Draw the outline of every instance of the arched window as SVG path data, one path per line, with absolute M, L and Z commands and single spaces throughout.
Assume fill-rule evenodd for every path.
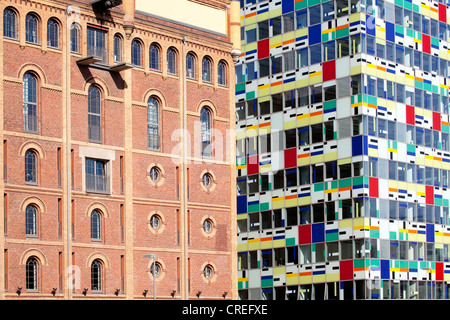
M 135 65 L 136 66 L 142 66 L 142 47 L 141 42 L 135 39 L 135 40 L 132 41 L 131 48 L 131 63 Z
M 159 102 L 155 97 L 150 97 L 148 101 L 147 110 L 147 116 L 148 138 L 148 145 L 149 149 L 156 150 L 160 149 L 159 126 Z
M 101 135 L 101 93 L 98 87 L 93 85 L 89 87 L 88 96 L 88 130 L 89 140 L 92 142 L 102 142 Z
M 192 53 L 188 53 L 186 57 L 186 77 L 188 78 L 195 79 L 196 75 L 195 71 L 196 59 L 194 54 Z
M 211 61 L 209 58 L 205 57 L 204 57 L 202 61 L 202 80 L 205 82 L 211 82 Z
M 35 151 L 33 150 L 27 150 L 25 154 L 25 182 L 34 184 L 37 183 L 37 155 Z
M 97 210 L 93 210 L 91 214 L 91 240 L 101 240 L 101 213 Z
M 218 72 L 217 77 L 218 75 L 218 84 L 221 85 L 227 85 L 227 70 L 226 63 L 222 61 L 219 61 L 218 66 Z
M 26 290 L 30 292 L 37 292 L 38 290 L 38 279 L 39 265 L 38 260 L 34 257 L 29 257 L 26 263 Z
M 31 43 L 38 44 L 39 42 L 39 21 L 37 17 L 33 14 L 28 14 L 26 17 L 26 41 Z
M 176 51 L 172 48 L 169 48 L 167 52 L 167 72 L 170 74 L 176 74 L 177 72 L 177 65 L 176 61 L 177 55 Z
M 97 259 L 92 262 L 91 267 L 91 290 L 95 292 L 103 291 L 102 290 L 102 271 L 103 265 L 101 261 Z
M 210 157 L 211 155 L 212 148 L 211 143 L 211 113 L 209 109 L 205 107 L 204 106 L 201 110 L 200 114 L 201 130 L 202 156 L 205 157 Z
M 155 44 L 151 44 L 149 50 L 149 68 L 155 70 L 161 70 L 160 57 L 160 48 Z
M 59 48 L 59 23 L 54 19 L 49 19 L 47 23 L 47 46 L 50 47 L 55 48 Z
M 3 23 L 4 37 L 12 38 L 13 39 L 17 39 L 17 16 L 16 12 L 11 9 L 6 9 L 4 10 Z
M 38 214 L 37 208 L 33 205 L 29 205 L 26 207 L 25 214 L 25 222 L 26 236 L 30 236 L 33 237 L 37 236 L 37 212 Z
M 38 131 L 37 102 L 37 79 L 34 75 L 30 73 L 26 73 L 23 78 L 23 122 L 25 131 L 36 132 Z
M 72 23 L 70 32 L 71 42 L 71 52 L 80 53 L 80 44 L 81 30 L 80 26 L 76 23 Z
M 123 42 L 122 38 L 120 35 L 116 34 L 114 37 L 114 61 L 117 62 L 121 62 L 122 60 Z

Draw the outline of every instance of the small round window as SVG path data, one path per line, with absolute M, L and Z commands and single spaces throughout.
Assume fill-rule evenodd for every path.
M 153 277 L 158 278 L 161 274 L 162 267 L 161 266 L 157 261 L 156 263 L 152 263 L 151 267 L 150 268 L 150 272 Z
M 154 230 L 158 230 L 161 224 L 161 219 L 159 215 L 155 214 L 151 216 L 150 221 L 150 225 Z
M 212 278 L 214 271 L 211 265 L 208 265 L 204 267 L 203 274 L 205 278 L 209 280 L 210 279 Z
M 212 183 L 212 177 L 209 173 L 205 173 L 202 177 L 202 182 L 204 186 L 204 187 L 209 188 L 211 187 Z
M 212 232 L 213 224 L 213 222 L 209 219 L 205 219 L 203 223 L 203 231 L 208 234 Z
M 150 179 L 154 182 L 160 181 L 159 180 L 161 176 L 161 173 L 159 168 L 155 166 L 151 168 L 149 173 L 150 177 Z

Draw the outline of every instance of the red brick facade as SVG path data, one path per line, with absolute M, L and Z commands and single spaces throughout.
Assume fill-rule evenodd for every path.
M 0 299 L 28 298 L 81 299 L 153 299 L 153 278 L 149 272 L 152 261 L 143 255 L 154 254 L 162 269 L 157 279 L 157 299 L 197 299 L 196 294 L 201 291 L 200 298 L 221 299 L 225 291 L 230 299 L 235 293 L 235 280 L 230 276 L 235 266 L 234 235 L 234 161 L 216 152 L 212 158 L 203 159 L 199 151 L 200 140 L 199 125 L 201 107 L 208 107 L 212 114 L 211 125 L 216 136 L 223 136 L 224 154 L 235 147 L 224 139 L 234 126 L 234 75 L 229 38 L 136 13 L 134 31 L 128 39 L 124 31 L 122 6 L 111 9 L 109 18 L 98 19 L 90 6 L 77 4 L 81 14 L 76 17 L 80 27 L 80 53 L 69 52 L 70 99 L 68 104 L 66 50 L 70 49 L 66 35 L 66 7 L 73 1 L 22 1 L 0 0 L 0 34 L 4 35 L 4 10 L 10 8 L 16 15 L 16 37 L 2 37 L 0 44 L 0 71 L 2 75 L 0 111 L 3 120 L 0 130 L 4 142 L 1 159 L 4 178 L 0 185 L 4 198 L 0 226 L 5 226 L 1 244 L 2 285 L 0 289 Z M 87 56 L 87 28 L 101 28 L 106 32 L 106 47 L 109 57 L 109 66 L 113 64 L 113 36 L 118 32 L 122 37 L 122 62 L 130 62 L 131 41 L 138 37 L 142 43 L 142 67 L 131 67 L 118 72 L 92 65 L 83 65 L 79 62 Z M 31 132 L 24 130 L 24 73 L 32 73 L 37 81 L 37 131 Z M 89 141 L 88 124 L 88 95 L 90 85 L 96 85 L 101 91 L 100 110 L 101 144 Z M 148 146 L 147 115 L 147 101 L 151 96 L 159 100 L 160 150 L 150 150 Z M 103 161 L 106 190 L 87 191 L 86 157 Z M 26 15 L 33 12 L 38 19 L 38 44 L 29 43 L 26 37 Z M 188 134 L 187 166 L 180 162 L 178 129 L 183 128 L 184 115 Z M 26 182 L 25 154 L 28 149 L 36 153 L 36 182 Z M 47 22 L 54 17 L 59 24 L 59 44 L 57 48 L 47 46 Z M 196 56 L 196 79 L 184 78 L 184 55 L 191 50 Z M 160 71 L 149 68 L 149 45 L 154 42 L 160 46 Z M 201 79 L 201 62 L 204 55 L 212 59 L 212 82 L 204 83 Z M 166 52 L 170 46 L 177 52 L 177 72 L 173 75 L 166 72 Z M 99 239 L 92 239 L 92 213 L 96 209 L 100 214 Z M 226 64 L 226 85 L 218 85 L 217 67 L 220 60 Z M 202 175 L 208 171 L 214 179 L 209 189 L 202 186 Z M 29 204 L 35 208 L 36 220 L 29 219 L 28 234 L 26 217 Z M 157 213 L 161 219 L 157 231 L 150 226 L 150 217 Z M 149 171 L 155 165 L 161 175 L 156 183 L 150 179 Z M 202 223 L 207 217 L 214 223 L 211 232 L 205 233 Z M 206 265 L 212 266 L 213 273 L 208 280 L 203 274 Z M 94 274 L 93 261 L 100 261 L 100 275 Z M 76 287 L 71 290 L 67 285 L 71 277 Z M 34 270 L 30 258 L 37 262 Z M 93 285 L 93 277 L 101 283 Z M 72 277 L 68 272 L 68 268 L 73 268 Z M 220 142 L 212 133 L 213 141 Z

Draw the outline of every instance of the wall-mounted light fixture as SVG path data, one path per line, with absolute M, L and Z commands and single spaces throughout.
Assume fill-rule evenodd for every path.
M 222 296 L 224 299 L 225 299 L 228 293 L 228 292 L 225 291 Z
M 203 291 L 198 291 L 196 295 L 197 297 L 198 298 L 199 298 L 202 292 Z
M 148 292 L 147 288 L 146 290 L 143 291 L 143 295 L 145 298 Z
M 176 290 L 172 290 L 171 295 L 173 298 L 176 292 Z
M 83 295 L 87 296 L 86 295 L 88 290 L 88 288 L 84 288 L 83 293 L 82 291 Z
M 53 287 L 51 293 L 54 297 L 55 296 L 57 289 L 58 288 Z
M 120 291 L 120 289 L 115 289 L 115 293 L 114 293 L 117 297 Z
M 17 287 L 17 290 L 16 292 L 19 296 L 21 294 L 22 288 L 23 287 Z

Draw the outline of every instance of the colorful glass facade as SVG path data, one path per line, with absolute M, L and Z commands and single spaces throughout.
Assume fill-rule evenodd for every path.
M 446 3 L 424 0 L 331 0 L 285 0 L 273 1 L 241 0 L 241 21 L 242 53 L 236 68 L 237 155 L 236 163 L 238 195 L 237 200 L 238 226 L 239 295 L 241 299 L 450 299 L 450 264 L 449 259 L 450 227 L 449 203 L 450 163 L 449 129 L 450 9 Z

